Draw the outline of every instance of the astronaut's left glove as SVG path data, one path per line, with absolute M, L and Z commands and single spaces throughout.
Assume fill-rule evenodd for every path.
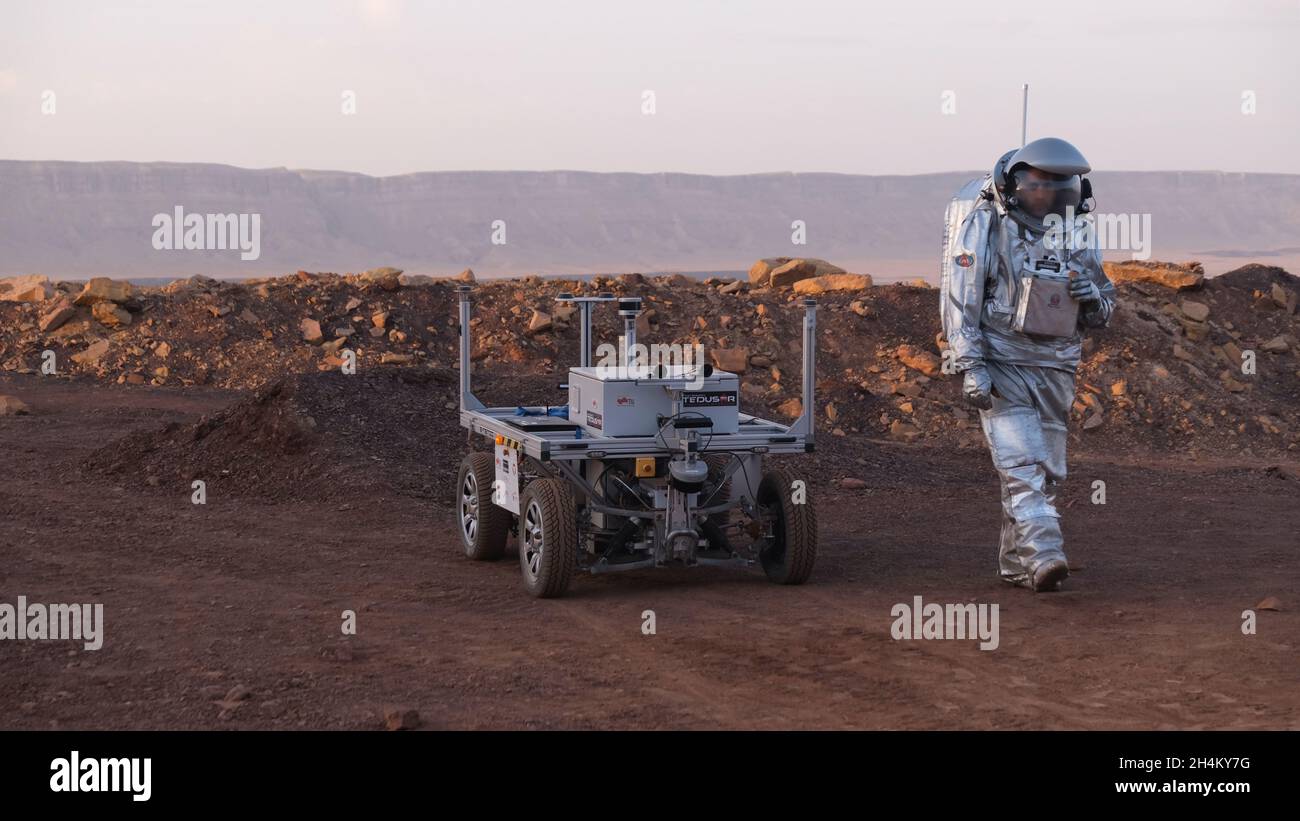
M 1085 305 L 1095 305 L 1101 302 L 1101 293 L 1099 287 L 1086 275 L 1080 274 L 1071 279 L 1069 286 L 1069 293 L 1071 297 Z

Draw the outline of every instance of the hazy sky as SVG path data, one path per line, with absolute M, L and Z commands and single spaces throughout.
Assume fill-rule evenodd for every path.
M 415 0 L 82 2 L 0 0 L 0 159 L 212 161 L 241 166 L 337 169 L 384 175 L 426 170 L 543 169 L 730 174 L 773 171 L 820 171 L 904 174 L 985 167 L 1020 140 L 1020 84 L 1031 83 L 1029 137 L 1055 135 L 1075 141 L 1097 169 L 1200 169 L 1300 173 L 1300 1 L 1223 2 L 838 2 L 625 2 L 419 2 Z M 355 114 L 343 114 L 345 90 L 355 94 Z M 645 91 L 654 92 L 654 114 L 643 113 Z M 1254 114 L 1242 113 L 1245 92 L 1253 93 Z M 942 112 L 948 90 L 956 111 Z

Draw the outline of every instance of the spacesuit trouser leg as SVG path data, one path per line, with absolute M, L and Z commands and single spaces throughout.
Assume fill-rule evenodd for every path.
M 1034 571 L 1046 561 L 1065 558 L 1062 533 L 1055 501 L 1059 486 L 1066 476 L 1066 437 L 1068 413 L 1074 394 L 1074 374 L 1060 369 L 1005 364 L 991 361 L 985 363 L 993 384 L 993 408 L 981 412 L 981 425 L 1000 479 L 1003 519 L 999 548 L 999 576 L 1010 582 L 1028 585 Z

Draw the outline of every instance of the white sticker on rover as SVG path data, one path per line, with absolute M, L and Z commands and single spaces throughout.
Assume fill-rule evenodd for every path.
M 520 493 L 519 450 L 505 444 L 495 444 L 495 477 L 492 500 L 494 504 L 516 514 L 520 513 Z

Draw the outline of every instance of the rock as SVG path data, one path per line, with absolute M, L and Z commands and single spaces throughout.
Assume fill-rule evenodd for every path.
M 1281 611 L 1282 607 L 1279 598 L 1272 596 L 1267 596 L 1255 605 L 1254 609 L 1258 610 Z
M 38 326 L 42 332 L 48 332 L 56 330 L 70 319 L 76 315 L 76 308 L 69 302 L 65 300 L 58 303 L 40 319 Z
M 1112 382 L 1111 389 L 1111 395 L 1117 397 L 1125 395 L 1127 386 L 1126 384 L 1126 380 L 1122 379 Z
M 838 411 L 833 403 L 828 403 L 825 409 L 825 413 L 829 420 L 833 422 L 837 420 L 838 416 Z
M 861 317 L 868 318 L 875 318 L 875 312 L 868 306 L 860 300 L 855 300 L 850 303 L 849 308 L 856 314 Z
M 360 279 L 365 282 L 376 284 L 386 291 L 395 291 L 401 287 L 400 276 L 403 270 L 390 267 L 382 267 L 369 270 L 361 274 Z
M 754 263 L 749 270 L 748 275 L 750 284 L 756 286 L 766 285 L 772 271 L 791 261 L 790 257 L 778 257 L 761 259 Z
M 154 354 L 160 358 L 165 359 L 169 356 L 171 349 L 170 345 L 166 342 L 159 342 L 153 350 Z
M 30 413 L 30 408 L 24 403 L 15 397 L 8 395 L 0 395 L 0 416 L 9 416 L 26 415 Z
M 921 385 L 914 382 L 902 381 L 893 385 L 892 389 L 893 393 L 910 398 L 919 398 L 923 392 Z
M 28 275 L 0 279 L 0 301 L 31 303 L 37 303 L 49 298 L 53 295 L 53 289 L 47 277 L 39 275 Z
M 385 336 L 386 332 L 383 327 L 372 327 L 367 330 L 370 336 L 377 339 Z
M 131 321 L 131 314 L 110 301 L 100 301 L 92 304 L 92 317 L 107 327 L 118 327 L 129 325 Z
M 1180 322 L 1188 339 L 1191 341 L 1196 342 L 1204 340 L 1208 334 L 1208 324 L 1201 322 L 1197 322 L 1193 320 L 1183 317 Z
M 390 731 L 411 730 L 420 726 L 421 722 L 418 711 L 411 709 L 406 709 L 395 707 L 387 707 L 384 711 L 384 721 L 386 729 Z
M 898 348 L 895 355 L 903 364 L 920 372 L 931 378 L 936 378 L 940 376 L 942 371 L 942 361 L 937 355 L 905 343 Z
M 408 354 L 402 354 L 386 352 L 381 355 L 380 364 L 408 364 L 415 360 L 415 356 Z
M 872 279 L 870 275 L 845 273 L 813 277 L 809 279 L 803 279 L 794 283 L 794 292 L 804 294 L 817 294 L 835 291 L 857 291 L 872 287 Z
M 1176 343 L 1173 347 L 1173 353 L 1174 357 L 1180 360 L 1188 362 L 1193 362 L 1195 358 L 1191 353 L 1181 346 Z
M 476 283 L 476 278 L 472 269 L 467 268 L 451 279 L 454 281 L 465 283 Z
M 1183 315 L 1196 322 L 1204 322 L 1208 319 L 1210 312 L 1209 307 L 1203 303 L 1187 300 L 1183 300 L 1180 304 L 1180 309 Z
M 109 340 L 98 340 L 79 353 L 72 355 L 73 361 L 79 364 L 87 365 L 96 363 L 106 354 L 110 346 Z
M 372 325 L 376 328 L 383 329 L 387 324 L 389 317 L 389 312 L 385 311 L 375 312 L 371 317 Z
M 795 397 L 789 399 L 777 406 L 776 410 L 783 415 L 794 418 L 801 416 L 803 412 L 802 402 L 799 398 Z
M 1290 313 L 1294 313 L 1296 306 L 1296 295 L 1276 282 L 1271 284 L 1270 293 L 1271 298 L 1276 305 Z
M 304 341 L 313 344 L 318 344 L 322 343 L 324 339 L 322 330 L 318 321 L 311 319 L 303 319 L 300 324 L 300 327 Z
M 527 330 L 529 334 L 534 334 L 544 332 L 550 330 L 552 326 L 552 319 L 550 315 L 537 309 L 533 309 L 532 315 L 528 323 Z
M 771 287 L 778 288 L 790 286 L 799 281 L 810 278 L 816 275 L 816 265 L 808 260 L 793 260 L 772 270 L 768 280 Z
M 867 483 L 863 480 L 857 478 L 848 477 L 844 478 L 841 478 L 839 482 L 840 487 L 846 489 L 863 489 L 867 487 Z
M 359 299 L 352 296 L 345 305 L 344 309 L 344 313 L 350 313 L 360 307 L 363 302 Z
M 1220 346 L 1214 348 L 1215 351 L 1228 367 L 1234 370 L 1234 372 L 1239 372 L 1243 363 L 1243 351 L 1233 342 L 1229 341 Z
M 892 438 L 898 439 L 906 442 L 910 442 L 921 436 L 921 431 L 914 425 L 908 422 L 901 420 L 895 420 L 890 424 L 889 433 Z
M 714 367 L 722 371 L 743 374 L 748 367 L 749 353 L 748 348 L 713 348 L 710 353 Z
M 745 281 L 737 279 L 719 287 L 718 292 L 722 294 L 732 294 L 739 293 L 746 288 Z
M 1190 262 L 1182 264 L 1135 260 L 1120 262 L 1103 262 L 1104 273 L 1113 283 L 1132 282 L 1150 282 L 1177 290 L 1200 288 L 1204 281 L 1204 270 L 1199 262 Z
M 130 282 L 110 279 L 106 277 L 97 277 L 89 280 L 75 299 L 75 304 L 84 306 L 106 301 L 121 304 L 133 298 L 133 288 Z
M 1289 350 L 1290 344 L 1285 335 L 1279 335 L 1261 344 L 1263 350 L 1273 353 L 1284 353 Z
M 1104 421 L 1104 417 L 1102 413 L 1098 411 L 1093 413 L 1084 421 L 1083 426 L 1084 430 L 1093 430 L 1100 427 Z
M 334 330 L 334 338 L 342 338 L 346 339 L 355 333 L 355 329 L 350 325 L 336 327 Z
M 214 305 L 208 305 L 207 309 L 214 318 L 220 318 L 229 315 L 233 309 L 231 305 L 227 304 Z
M 899 283 L 906 286 L 928 289 L 935 287 L 930 282 L 923 278 L 919 277 Z

